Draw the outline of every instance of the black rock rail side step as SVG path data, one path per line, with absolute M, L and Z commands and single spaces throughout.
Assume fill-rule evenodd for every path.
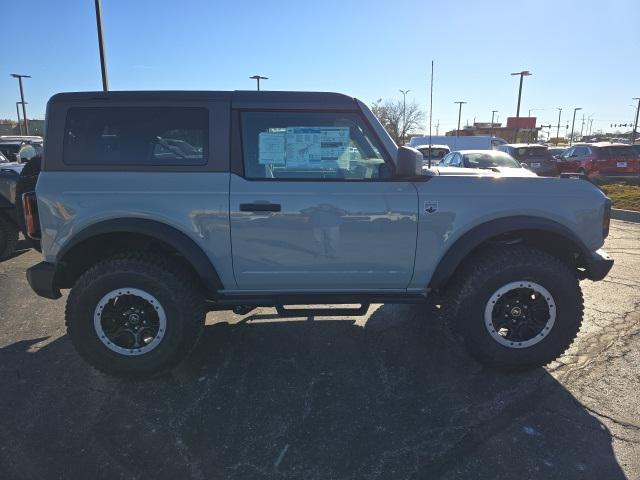
M 370 304 L 366 303 L 361 303 L 359 308 L 287 308 L 283 305 L 276 305 L 275 307 L 279 316 L 284 317 L 298 317 L 321 316 L 358 316 L 365 315 L 369 308 Z

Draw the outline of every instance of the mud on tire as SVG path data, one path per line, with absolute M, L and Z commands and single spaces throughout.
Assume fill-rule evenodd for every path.
M 129 253 L 104 260 L 87 271 L 77 280 L 68 297 L 65 314 L 68 335 L 79 354 L 96 369 L 113 376 L 129 378 L 147 378 L 166 372 L 185 358 L 195 345 L 203 329 L 205 316 L 204 300 L 200 288 L 199 281 L 179 264 L 164 256 L 142 253 Z
M 534 248 L 519 245 L 487 249 L 478 253 L 474 259 L 462 266 L 448 285 L 444 305 L 444 315 L 452 332 L 461 339 L 469 353 L 480 362 L 490 367 L 503 370 L 522 370 L 543 366 L 557 358 L 571 345 L 580 327 L 583 314 L 583 298 L 574 269 L 557 258 Z

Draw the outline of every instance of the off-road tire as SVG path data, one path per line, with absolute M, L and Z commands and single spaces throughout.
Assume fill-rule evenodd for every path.
M 18 240 L 18 227 L 5 215 L 0 210 L 0 260 L 3 260 L 9 257 L 15 252 Z
M 558 258 L 534 248 L 522 245 L 491 247 L 476 253 L 474 258 L 462 266 L 449 283 L 445 296 L 443 314 L 453 335 L 461 340 L 468 352 L 481 363 L 491 368 L 502 370 L 524 370 L 546 365 L 560 356 L 571 344 L 579 331 L 583 314 L 583 298 L 575 270 Z M 499 343 L 489 334 L 484 317 L 485 308 L 491 296 L 504 285 L 521 280 L 535 282 L 548 290 L 555 300 L 556 320 L 547 336 L 537 343 L 526 348 L 510 348 Z
M 142 379 L 159 375 L 174 367 L 187 356 L 196 344 L 203 330 L 206 310 L 199 280 L 178 263 L 162 255 L 136 252 L 114 256 L 97 264 L 81 275 L 71 290 L 67 301 L 65 314 L 67 331 L 72 343 L 80 355 L 95 368 L 104 373 L 115 377 Z M 99 302 L 107 293 L 120 288 L 136 288 L 149 293 L 161 303 L 166 313 L 166 332 L 157 347 L 139 356 L 126 356 L 111 350 L 101 341 L 94 325 L 94 313 Z

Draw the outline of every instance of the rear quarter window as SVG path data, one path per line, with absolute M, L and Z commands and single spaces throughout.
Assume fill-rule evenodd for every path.
M 202 165 L 207 163 L 209 148 L 209 118 L 207 109 L 195 107 L 77 107 L 68 110 L 65 126 L 63 149 L 63 163 L 71 165 L 136 165 L 142 166 L 193 165 Z
M 610 147 L 602 147 L 599 149 L 600 157 L 604 158 L 631 157 L 637 157 L 638 155 L 632 146 L 612 146 Z

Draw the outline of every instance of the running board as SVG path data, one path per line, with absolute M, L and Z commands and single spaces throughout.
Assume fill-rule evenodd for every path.
M 359 308 L 287 308 L 283 305 L 275 305 L 275 309 L 280 317 L 293 317 L 326 316 L 361 316 L 366 314 L 369 310 L 370 304 L 366 303 L 361 303 Z

